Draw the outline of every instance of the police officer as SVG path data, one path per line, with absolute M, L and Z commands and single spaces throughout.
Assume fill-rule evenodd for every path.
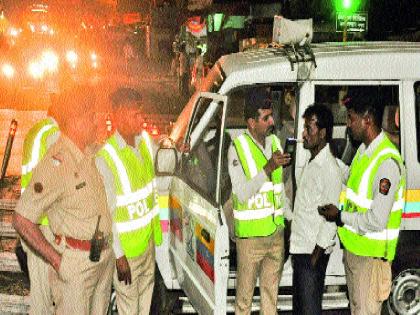
M 155 245 L 160 245 L 162 241 L 157 191 L 155 180 L 151 140 L 146 132 L 141 130 L 143 123 L 142 97 L 138 92 L 129 88 L 120 88 L 111 95 L 114 120 L 116 131 L 106 142 L 103 148 L 99 151 L 96 163 L 104 179 L 110 209 L 112 214 L 114 238 L 113 247 L 116 258 L 116 271 L 114 275 L 114 287 L 116 291 L 116 300 L 119 314 L 149 314 L 154 284 L 155 260 Z
M 290 164 L 290 155 L 282 153 L 280 141 L 275 135 L 271 134 L 274 124 L 271 103 L 268 92 L 263 88 L 256 88 L 247 91 L 244 114 L 248 130 L 233 141 L 228 153 L 229 173 L 232 181 L 234 226 L 236 238 L 237 260 L 237 282 L 235 314 L 250 314 L 254 289 L 258 276 L 260 280 L 261 308 L 261 314 L 276 314 L 278 288 L 284 261 L 284 208 L 288 206 L 284 194 L 284 187 L 282 179 L 282 166 Z
M 29 130 L 24 139 L 23 150 L 21 185 L 21 192 L 23 193 L 32 178 L 32 171 L 38 163 L 44 156 L 49 148 L 56 142 L 60 134 L 57 122 L 54 118 L 57 114 L 54 110 L 56 104 L 52 104 L 49 108 L 47 113 L 48 117 L 39 121 Z M 25 245 L 25 250 L 27 254 L 27 259 L 30 282 L 30 293 L 31 297 L 30 314 L 39 314 L 44 315 L 53 314 L 53 302 L 50 288 L 48 280 L 48 264 L 40 257 Z M 47 240 L 51 242 L 54 240 L 53 235 L 48 225 L 48 220 L 47 216 L 43 216 L 38 223 L 41 231 Z
M 381 129 L 383 108 L 379 102 L 377 88 L 371 87 L 354 87 L 348 94 L 344 101 L 348 111 L 347 125 L 354 140 L 362 142 L 353 160 L 349 171 L 342 211 L 338 210 L 335 206 L 329 205 L 319 208 L 319 213 L 324 216 L 327 220 L 336 222 L 341 243 L 344 247 L 344 259 L 347 283 L 349 291 L 351 311 L 353 315 L 361 315 L 380 314 L 382 302 L 388 298 L 391 286 L 391 263 L 395 256 L 404 201 L 403 197 L 405 186 L 405 172 L 402 158 L 398 150 Z
M 112 230 L 111 219 L 106 201 L 106 195 L 101 178 L 95 166 L 95 156 L 90 146 L 95 141 L 96 129 L 93 110 L 95 101 L 93 90 L 87 86 L 76 86 L 60 95 L 57 103 L 63 115 L 58 120 L 61 133 L 60 137 L 33 171 L 32 179 L 18 202 L 13 219 L 13 225 L 22 238 L 41 256 L 50 264 L 49 278 L 54 300 L 56 314 L 105 314 L 109 300 L 113 268 L 113 254 L 108 245 Z M 44 237 L 37 224 L 44 214 L 48 215 L 50 225 L 55 241 L 53 247 Z M 96 230 L 102 232 L 102 246 L 91 246 L 91 239 Z M 91 261 L 90 256 L 96 256 L 99 261 Z M 96 253 L 90 253 L 93 248 Z

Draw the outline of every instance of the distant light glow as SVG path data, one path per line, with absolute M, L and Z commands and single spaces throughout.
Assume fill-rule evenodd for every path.
M 35 62 L 33 62 L 29 64 L 28 71 L 31 76 L 35 79 L 39 79 L 42 78 L 43 74 L 44 74 L 44 70 L 43 66 L 39 63 Z
M 9 79 L 13 77 L 15 73 L 15 70 L 11 64 L 4 64 L 1 68 L 2 72 L 5 77 L 9 78 Z
M 47 71 L 52 72 L 56 72 L 58 68 L 58 66 L 59 60 L 57 55 L 52 51 L 44 51 L 42 54 L 41 61 L 43 66 Z
M 78 60 L 78 56 L 76 52 L 73 50 L 71 50 L 66 53 L 66 60 L 74 67 Z

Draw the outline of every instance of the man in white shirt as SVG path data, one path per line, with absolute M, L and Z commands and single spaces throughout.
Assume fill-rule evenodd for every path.
M 297 189 L 292 221 L 290 245 L 290 251 L 292 255 L 293 271 L 293 314 L 306 315 L 322 314 L 322 297 L 326 270 L 336 231 L 336 227 L 334 223 L 327 222 L 324 218 L 318 215 L 318 206 L 331 203 L 338 206 L 340 193 L 342 186 L 341 171 L 330 150 L 329 142 L 332 138 L 333 124 L 333 116 L 331 110 L 324 106 L 315 104 L 307 108 L 303 115 L 305 121 L 303 134 L 304 148 L 310 151 L 310 156 L 304 167 L 302 174 L 297 183 Z

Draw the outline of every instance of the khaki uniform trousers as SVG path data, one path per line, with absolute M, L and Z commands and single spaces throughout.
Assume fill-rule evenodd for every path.
M 149 241 L 148 247 L 144 253 L 139 257 L 127 259 L 131 270 L 131 285 L 126 285 L 125 282 L 118 280 L 117 272 L 115 269 L 113 282 L 116 293 L 116 301 L 119 315 L 149 315 L 154 285 L 155 259 L 155 244 L 154 246 L 153 235 Z
M 49 264 L 31 249 L 22 241 L 22 245 L 27 255 L 27 260 L 30 282 L 30 304 L 29 315 L 50 315 L 54 314 L 54 308 L 52 294 L 48 279 Z M 48 241 L 52 243 L 54 239 L 54 235 L 48 226 L 39 225 L 40 230 Z
M 49 277 L 56 308 L 56 315 L 87 315 L 106 314 L 108 307 L 110 298 L 112 281 L 112 276 L 115 266 L 115 257 L 111 248 L 103 249 L 99 262 L 91 262 L 89 259 L 89 252 L 85 251 L 63 248 L 63 242 L 58 249 L 62 252 L 62 259 L 58 275 L 51 266 L 49 270 Z
M 277 314 L 277 307 L 278 289 L 284 262 L 284 230 L 279 228 L 276 232 L 269 236 L 265 237 L 257 237 L 244 239 L 238 238 L 236 240 L 237 258 L 238 262 L 236 292 L 235 314 L 239 315 L 251 313 L 251 306 L 257 279 L 259 276 L 259 283 L 261 299 L 261 307 L 260 314 L 269 315 Z
M 346 279 L 349 293 L 351 314 L 354 315 L 380 315 L 381 313 L 382 302 L 388 298 L 390 292 L 391 286 L 392 275 L 390 262 L 370 257 L 357 256 L 344 249 L 344 263 L 346 275 Z

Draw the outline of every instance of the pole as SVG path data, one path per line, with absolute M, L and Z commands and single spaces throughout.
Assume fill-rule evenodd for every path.
M 16 132 L 17 126 L 17 122 L 14 118 L 11 122 L 10 126 L 9 133 L 6 145 L 3 159 L 1 172 L 0 181 L 4 179 L 8 164 L 10 157 L 12 146 Z
M 348 17 L 349 16 L 345 15 L 344 23 L 343 38 L 343 42 L 347 42 L 347 29 Z

